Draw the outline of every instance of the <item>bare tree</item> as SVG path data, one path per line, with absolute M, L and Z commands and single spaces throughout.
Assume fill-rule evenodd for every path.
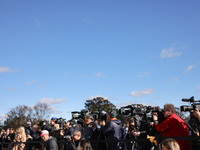
M 16 129 L 17 128 L 20 126 L 25 125 L 27 121 L 29 121 L 33 123 L 31 124 L 36 124 L 43 120 L 45 120 L 49 118 L 51 110 L 51 108 L 48 104 L 44 103 L 37 103 L 35 106 L 31 107 L 30 107 L 23 105 L 22 106 L 20 105 L 12 109 L 7 113 L 7 117 L 5 121 L 4 122 L 5 127 L 11 127 Z

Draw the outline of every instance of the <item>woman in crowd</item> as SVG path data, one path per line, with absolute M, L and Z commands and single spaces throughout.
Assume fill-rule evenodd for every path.
M 177 141 L 171 138 L 170 138 L 165 140 L 161 143 L 162 145 L 162 150 L 180 150 L 179 144 L 176 142 Z
M 130 118 L 132 119 L 129 119 L 128 130 L 124 137 L 125 140 L 130 140 L 130 141 L 125 142 L 124 144 L 124 148 L 128 150 L 131 150 L 134 145 L 135 148 L 136 144 L 136 143 L 132 141 L 131 141 L 132 138 L 134 141 L 135 137 L 133 134 L 135 131 L 136 133 L 135 123 L 134 118 Z
M 92 148 L 91 143 L 87 140 L 81 140 L 79 143 L 78 150 L 92 150 Z
M 14 142 L 26 142 L 26 135 L 24 127 L 18 127 L 20 128 L 16 129 L 16 133 L 15 137 Z M 17 143 L 19 144 L 14 144 L 13 150 L 24 150 L 25 148 L 25 143 Z
M 0 143 L 2 143 L 4 141 L 3 138 L 5 134 L 5 130 L 3 129 L 1 129 L 0 138 Z M 0 144 L 0 150 L 1 150 L 2 146 Z
M 3 150 L 8 150 L 8 146 L 10 141 L 10 137 L 9 136 L 10 132 L 9 128 L 8 128 L 5 133 L 3 137 L 3 142 L 4 142 L 3 146 Z

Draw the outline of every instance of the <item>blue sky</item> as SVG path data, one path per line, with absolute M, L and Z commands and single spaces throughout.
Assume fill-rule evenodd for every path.
M 78 111 L 84 108 L 85 100 L 100 96 L 104 97 L 118 107 L 125 106 L 129 104 L 140 103 L 147 105 L 158 106 L 162 107 L 166 103 L 172 103 L 177 107 L 183 104 L 180 99 L 194 96 L 196 100 L 200 99 L 200 27 L 200 1 L 196 0 L 192 1 L 185 0 L 165 1 L 110 0 L 103 0 L 99 1 L 89 0 L 84 1 L 76 0 L 62 0 L 58 1 L 46 0 L 0 0 L 0 85 L 0 118 L 4 119 L 6 114 L 10 109 L 20 105 L 32 106 L 39 102 L 45 102 L 51 105 L 53 109 L 51 116 L 67 118 L 67 120 L 71 118 L 71 111 Z

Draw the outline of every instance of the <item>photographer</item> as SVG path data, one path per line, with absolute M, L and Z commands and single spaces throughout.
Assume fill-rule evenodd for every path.
M 120 127 L 121 121 L 114 117 L 116 117 L 116 112 L 117 111 L 113 110 L 110 111 L 106 114 L 106 118 L 107 122 L 106 124 L 104 120 L 103 121 L 102 131 L 105 136 L 106 136 L 109 143 L 108 144 L 109 150 L 120 150 L 121 148 L 121 143 L 116 141 L 119 140 L 121 140 L 121 129 Z M 114 142 L 115 140 L 116 142 Z
M 196 110 L 191 110 L 190 115 L 190 120 L 188 121 L 190 134 L 191 137 L 199 137 L 200 127 L 200 122 L 197 117 L 197 113 L 198 115 L 199 113 L 198 109 L 194 109 Z M 198 140 L 192 140 L 191 142 L 194 150 L 195 149 L 199 146 L 199 144 Z
M 37 142 L 41 141 L 41 139 L 40 134 L 41 134 L 38 130 L 38 126 L 36 125 L 34 125 L 32 129 L 32 133 L 31 131 L 30 135 L 27 135 L 28 139 L 28 141 L 35 141 L 33 142 L 39 141 Z M 33 150 L 39 150 L 40 148 L 40 143 L 30 143 L 30 149 Z
M 197 117 L 196 118 L 200 121 L 200 113 L 198 109 L 196 107 L 194 111 L 193 110 L 193 115 Z
M 76 131 L 73 133 L 73 137 L 71 139 L 71 137 L 67 139 L 69 143 L 68 147 L 69 145 L 69 150 L 78 150 L 79 142 L 80 144 L 81 140 L 85 140 L 85 139 L 81 137 L 81 132 L 80 131 Z
M 176 112 L 176 110 L 173 104 L 165 104 L 164 107 L 163 114 L 164 112 L 164 117 L 166 118 L 163 122 L 159 124 L 157 115 L 155 115 L 154 113 L 153 118 L 155 125 L 156 130 L 162 133 L 162 137 L 189 137 L 189 132 L 187 126 L 187 124 L 180 118 L 175 114 Z M 181 150 L 187 150 L 191 148 L 192 147 L 189 147 L 190 142 L 187 140 L 177 140 L 178 144 L 179 143 Z
M 71 120 L 67 121 L 65 125 L 65 129 L 62 131 L 60 131 L 60 135 L 64 137 L 62 138 L 65 139 L 72 136 L 75 130 L 73 127 L 75 125 L 75 121 L 74 120 Z M 69 149 L 68 146 L 68 142 L 67 142 L 65 143 L 64 144 L 64 150 L 68 150 Z
M 97 141 L 99 136 L 100 131 L 100 127 L 93 121 L 92 122 L 93 117 L 89 115 L 86 115 L 84 118 L 85 123 L 86 121 L 87 126 L 84 132 L 83 136 L 85 139 L 90 141 L 93 148 L 93 150 L 96 150 L 97 142 L 94 142 L 95 140 Z

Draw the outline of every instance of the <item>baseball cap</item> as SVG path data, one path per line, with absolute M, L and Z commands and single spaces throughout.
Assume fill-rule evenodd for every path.
M 116 111 L 115 110 L 111 110 L 107 113 L 109 114 L 111 118 L 115 118 L 116 116 Z
M 27 122 L 27 125 L 31 126 L 31 122 L 29 122 L 31 121 Z
M 40 137 L 44 136 L 50 133 L 46 130 L 42 130 Z

